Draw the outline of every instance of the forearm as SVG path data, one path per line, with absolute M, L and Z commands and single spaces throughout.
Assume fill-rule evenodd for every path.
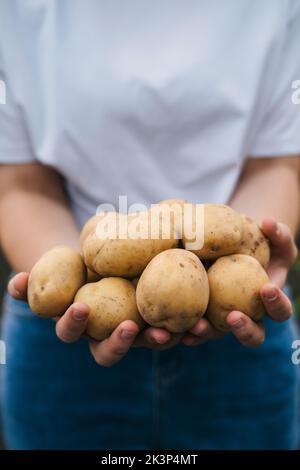
M 272 216 L 278 221 L 287 224 L 295 235 L 298 227 L 299 213 L 299 158 L 293 157 L 284 157 L 282 158 L 249 160 L 246 164 L 238 184 L 229 204 L 235 209 L 248 215 L 260 223 L 263 218 L 267 216 Z
M 0 237 L 1 247 L 13 269 L 17 271 L 29 271 L 38 258 L 46 251 L 55 245 L 64 244 L 78 248 L 78 230 L 74 219 L 68 205 L 59 176 L 52 170 L 37 164 L 15 166 L 7 165 L 0 167 Z

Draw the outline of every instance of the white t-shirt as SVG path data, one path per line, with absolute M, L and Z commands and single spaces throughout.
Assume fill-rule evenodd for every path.
M 246 157 L 286 155 L 300 153 L 300 105 L 292 103 L 292 82 L 300 79 L 300 0 L 121 0 L 0 0 L 0 77 L 6 84 L 6 105 L 0 104 L 0 162 L 21 163 L 35 160 L 54 166 L 65 178 L 76 216 L 81 225 L 100 203 L 117 203 L 119 195 L 127 195 L 129 203 L 152 203 L 164 198 L 180 197 L 199 202 L 225 202 L 229 200 Z

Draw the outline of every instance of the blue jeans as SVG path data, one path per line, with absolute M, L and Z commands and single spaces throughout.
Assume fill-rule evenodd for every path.
M 296 392 L 297 367 L 291 363 L 292 328 L 290 323 L 278 324 L 266 319 L 267 337 L 264 346 L 253 350 L 242 347 L 231 335 L 198 347 L 179 346 L 164 352 L 154 352 L 144 349 L 132 349 L 120 363 L 110 369 L 97 366 L 89 352 L 87 341 L 83 340 L 71 345 L 64 344 L 56 338 L 53 321 L 40 319 L 32 314 L 27 304 L 18 302 L 7 296 L 5 303 L 5 312 L 2 327 L 2 336 L 7 348 L 7 364 L 0 366 L 2 417 L 5 438 L 9 449 L 162 449 L 295 449 L 297 439 Z

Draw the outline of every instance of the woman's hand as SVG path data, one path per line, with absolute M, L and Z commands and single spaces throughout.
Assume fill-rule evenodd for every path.
M 297 249 L 291 232 L 288 226 L 284 224 L 276 222 L 274 218 L 268 217 L 263 220 L 262 225 L 262 229 L 270 241 L 271 255 L 270 263 L 267 271 L 270 278 L 270 282 L 262 287 L 260 294 L 265 307 L 268 314 L 274 321 L 281 322 L 288 320 L 292 314 L 292 306 L 291 302 L 281 289 L 284 285 L 287 277 L 288 272 L 297 255 Z M 232 311 L 227 318 L 227 322 L 232 332 L 243 345 L 250 347 L 257 347 L 264 341 L 265 335 L 264 327 L 262 322 L 255 323 L 247 316 L 243 313 L 238 311 Z M 183 337 L 182 342 L 187 345 L 191 346 L 195 346 L 205 342 L 211 339 L 216 339 L 222 336 L 204 317 L 194 327 L 190 332 Z
M 121 323 L 108 338 L 101 342 L 90 340 L 90 348 L 93 356 L 98 364 L 104 366 L 110 366 L 121 360 L 131 347 L 144 347 L 162 350 L 172 347 L 181 342 L 189 346 L 197 346 L 209 340 L 219 338 L 224 335 L 217 330 L 203 317 L 193 328 L 190 332 L 184 335 L 172 335 L 164 329 L 148 327 L 139 333 L 138 326 L 132 321 L 128 320 Z M 290 300 L 281 290 L 284 285 L 288 271 L 297 255 L 297 249 L 291 232 L 287 225 L 278 223 L 272 218 L 265 218 L 262 224 L 262 229 L 269 239 L 271 248 L 271 259 L 268 271 L 271 282 L 261 288 L 261 297 L 269 316 L 274 320 L 280 322 L 289 319 L 292 313 L 292 306 Z M 69 343 L 77 341 L 84 334 L 88 320 L 89 310 L 87 305 L 83 303 L 73 303 L 62 317 L 56 319 L 56 334 L 63 341 Z M 232 332 L 243 345 L 250 347 L 257 347 L 264 341 L 265 333 L 262 322 L 256 323 L 242 312 L 234 311 L 228 315 L 227 322 Z M 19 273 L 9 281 L 8 290 L 11 296 L 19 300 L 26 300 L 27 296 L 28 273 Z
M 173 346 L 179 342 L 183 335 L 171 335 L 168 331 L 156 328 L 148 327 L 139 333 L 138 326 L 132 320 L 128 320 L 121 323 L 114 331 L 110 337 L 100 342 L 89 339 L 90 349 L 95 360 L 99 365 L 106 366 L 110 366 L 121 360 L 132 346 L 141 347 L 145 347 L 153 349 L 165 349 Z M 70 343 L 77 341 L 83 336 L 86 329 L 89 313 L 89 309 L 87 305 L 83 303 L 73 303 L 67 310 L 63 316 L 56 318 L 56 331 L 57 335 L 63 342 Z M 18 300 L 26 301 L 27 297 L 28 273 L 19 273 L 12 278 L 8 285 L 8 291 L 11 296 Z

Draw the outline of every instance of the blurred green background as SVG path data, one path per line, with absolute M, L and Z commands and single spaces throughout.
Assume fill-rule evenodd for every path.
M 293 268 L 290 273 L 288 281 L 291 288 L 293 300 L 295 308 L 295 313 L 297 318 L 300 324 L 300 254 Z M 1 307 L 3 295 L 5 291 L 8 277 L 9 275 L 9 269 L 8 265 L 0 251 L 0 316 L 1 314 Z M 1 437 L 1 427 L 0 429 L 0 449 L 4 448 L 3 447 L 3 441 Z M 300 235 L 298 233 L 297 242 L 298 247 L 300 247 Z M 4 367 L 0 365 L 0 367 Z

